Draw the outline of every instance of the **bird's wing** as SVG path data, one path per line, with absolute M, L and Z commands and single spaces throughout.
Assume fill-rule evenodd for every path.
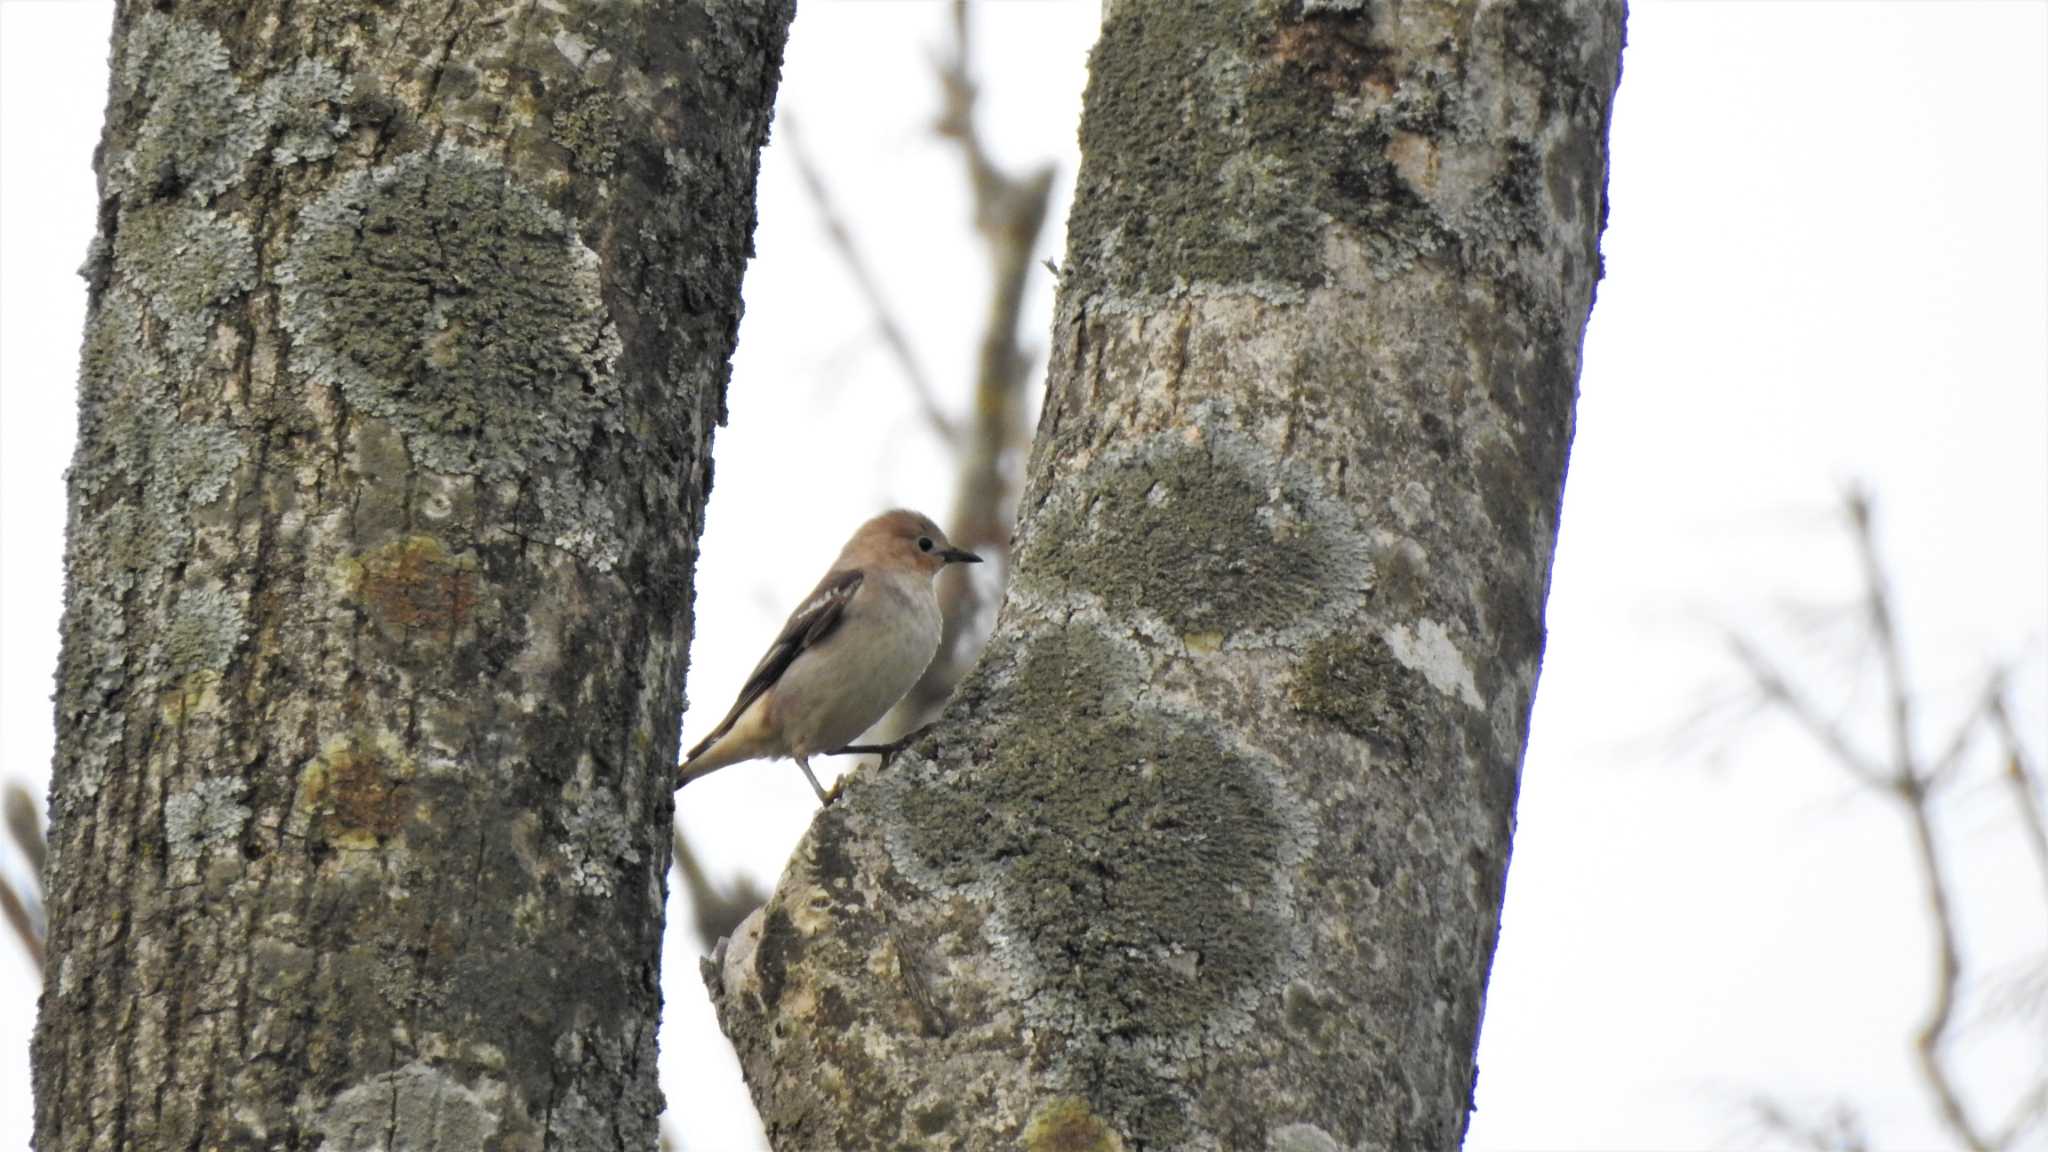
M 829 571 L 810 596 L 795 610 L 741 688 L 736 701 L 719 725 L 689 752 L 687 759 L 695 759 L 728 732 L 745 710 L 774 685 L 797 657 L 829 637 L 839 624 L 849 603 L 864 581 L 864 573 L 858 569 Z

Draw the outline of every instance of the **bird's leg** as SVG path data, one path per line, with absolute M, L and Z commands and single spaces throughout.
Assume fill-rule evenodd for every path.
M 800 755 L 793 757 L 816 794 L 821 805 L 829 803 L 830 798 L 827 792 L 819 783 L 816 777 L 808 765 L 806 755 Z
M 923 738 L 934 726 L 936 722 L 923 726 L 894 741 L 885 744 L 863 745 L 849 745 L 833 750 L 830 754 L 878 754 L 881 758 L 881 764 L 884 768 L 903 750 Z

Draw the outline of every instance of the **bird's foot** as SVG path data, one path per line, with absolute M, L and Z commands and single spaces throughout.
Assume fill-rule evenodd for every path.
M 885 744 L 861 745 L 849 745 L 833 750 L 831 754 L 877 754 L 881 759 L 881 766 L 887 767 L 898 754 L 924 737 L 935 725 L 927 724 L 896 740 Z

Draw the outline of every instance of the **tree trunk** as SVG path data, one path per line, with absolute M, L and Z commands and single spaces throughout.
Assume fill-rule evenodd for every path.
M 791 12 L 788 3 L 262 2 L 123 5 L 117 14 L 80 394 L 80 437 L 73 469 L 49 872 L 50 954 L 34 1056 L 39 1148 L 651 1148 L 655 1140 L 659 946 L 694 559 L 753 221 L 754 179 Z
M 863 769 L 808 833 L 773 899 L 705 969 L 772 1138 L 779 1148 L 1445 1149 L 1460 1143 L 1475 1084 L 1474 1050 L 1497 928 L 1575 397 L 1581 338 L 1598 275 L 1607 125 L 1623 32 L 1619 2 L 1450 5 L 1125 0 L 1109 5 L 1092 66 L 1046 400 L 1021 505 L 1014 576 L 995 636 L 934 735 L 886 770 Z

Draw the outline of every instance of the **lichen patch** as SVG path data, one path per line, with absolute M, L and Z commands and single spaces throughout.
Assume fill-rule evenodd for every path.
M 404 536 L 368 553 L 353 564 L 355 598 L 372 621 L 392 636 L 418 635 L 450 638 L 470 624 L 477 603 L 477 573 L 475 557 L 468 553 L 453 555 L 437 537 L 417 534 Z
M 1404 759 L 1427 747 L 1429 716 L 1416 697 L 1424 689 L 1419 676 L 1399 661 L 1379 636 L 1336 633 L 1316 641 L 1304 652 L 1289 686 L 1289 698 L 1296 712 L 1334 725 L 1350 735 L 1375 742 Z
M 148 204 L 124 213 L 116 246 L 115 267 L 148 303 L 152 316 L 165 334 L 164 342 L 176 361 L 191 371 L 204 355 L 221 308 L 255 286 L 256 254 L 252 236 L 238 218 L 176 204 Z
M 226 45 L 217 33 L 201 24 L 150 11 L 137 20 L 125 43 L 125 58 L 117 75 L 117 93 L 132 98 L 145 93 L 150 102 L 130 147 L 107 167 L 115 189 L 135 188 L 166 199 L 180 195 L 201 205 L 240 180 L 243 166 L 256 155 L 264 140 L 264 128 L 234 74 Z
M 166 844 L 173 860 L 194 860 L 211 850 L 231 843 L 238 838 L 252 811 L 241 802 L 248 784 L 240 778 L 216 777 L 203 780 L 168 797 L 163 807 L 163 825 Z
M 1385 639 L 1388 650 L 1404 665 L 1422 674 L 1437 691 L 1455 698 L 1475 709 L 1485 709 L 1485 701 L 1479 692 L 1471 666 L 1443 624 L 1432 619 L 1422 619 L 1412 627 L 1406 622 L 1395 623 L 1386 630 Z
M 389 734 L 360 732 L 328 742 L 301 774 L 295 805 L 308 837 L 339 848 L 362 850 L 376 847 L 397 835 L 411 814 L 414 767 L 396 738 Z
M 910 787 L 901 798 L 919 870 L 957 883 L 995 876 L 994 931 L 1027 959 L 1025 1011 L 1073 1042 L 1057 1066 L 1078 1084 L 1106 1078 L 1130 1087 L 1115 1098 L 1161 1105 L 1114 1118 L 1132 1135 L 1170 1146 L 1180 1133 L 1170 1078 L 1160 1070 L 1188 1058 L 1202 1042 L 1224 1042 L 1248 1021 L 1251 1004 L 1284 977 L 1291 950 L 1286 877 L 1301 848 L 1273 776 L 1204 721 L 1135 706 L 1123 686 L 1142 682 L 1129 654 L 1087 627 L 1069 624 L 1032 636 L 1019 657 L 1008 647 L 986 654 L 973 708 L 1011 718 L 972 787 Z
M 568 866 L 564 878 L 569 887 L 589 897 L 611 896 L 621 874 L 621 863 L 637 863 L 640 858 L 633 831 L 621 810 L 618 796 L 609 789 L 598 787 L 567 803 L 560 852 Z
M 1123 1152 L 1125 1145 L 1118 1133 L 1090 1109 L 1086 1101 L 1071 1097 L 1062 1097 L 1047 1104 L 1035 1114 L 1025 1129 L 1023 1140 L 1024 1152 Z
M 435 471 L 500 479 L 521 475 L 536 464 L 571 464 L 602 430 L 619 431 L 614 365 L 620 347 L 601 298 L 598 262 L 561 216 L 524 188 L 493 159 L 446 147 L 344 177 L 302 211 L 290 251 L 279 272 L 295 367 L 315 381 L 338 386 L 356 409 L 392 421 L 416 461 Z
M 289 71 L 266 80 L 255 99 L 255 114 L 272 134 L 271 160 L 281 166 L 321 160 L 332 157 L 351 127 L 346 108 L 353 94 L 353 83 L 329 62 L 317 59 L 302 59 Z
M 223 673 L 247 634 L 245 596 L 219 588 L 185 589 L 170 612 L 170 621 L 161 638 L 160 660 L 167 673 L 176 678 L 197 672 Z
M 365 1080 L 335 1095 L 320 1112 L 314 1127 L 325 1142 L 323 1146 L 336 1152 L 386 1152 L 404 1147 L 482 1151 L 499 1128 L 507 1101 L 505 1084 L 486 1077 L 467 1085 L 443 1069 L 421 1061 Z
M 1161 618 L 1195 650 L 1216 650 L 1230 637 L 1245 630 L 1280 632 L 1338 600 L 1349 600 L 1370 569 L 1362 545 L 1353 546 L 1341 514 L 1311 493 L 1312 482 L 1276 467 L 1261 470 L 1259 448 L 1219 428 L 1195 439 L 1169 433 L 1101 456 L 1062 482 L 1020 554 L 1019 578 L 1038 594 L 1059 597 L 1065 588 L 1089 589 L 1114 613 L 1144 612 Z

